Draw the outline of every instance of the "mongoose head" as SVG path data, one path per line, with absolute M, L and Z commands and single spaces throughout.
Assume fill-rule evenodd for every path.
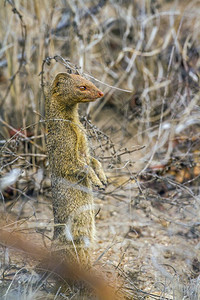
M 53 96 L 54 96 L 60 101 L 64 102 L 68 105 L 72 105 L 78 103 L 82 103 L 95 101 L 97 99 L 103 96 L 103 92 L 100 91 L 93 83 L 79 75 L 74 74 L 62 73 L 58 73 L 55 78 L 51 86 L 51 91 Z

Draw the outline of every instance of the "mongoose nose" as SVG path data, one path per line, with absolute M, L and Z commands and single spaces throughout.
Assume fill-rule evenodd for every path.
M 104 96 L 103 92 L 99 91 L 101 92 L 98 93 L 100 97 L 103 97 Z

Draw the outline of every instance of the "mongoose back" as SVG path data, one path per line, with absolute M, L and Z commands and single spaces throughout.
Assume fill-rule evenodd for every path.
M 46 103 L 45 107 L 48 133 L 47 138 L 47 145 L 51 174 L 54 221 L 55 225 L 54 230 L 54 237 L 53 248 L 64 253 L 65 257 L 73 261 L 73 259 L 84 265 L 91 265 L 91 249 L 94 239 L 95 233 L 94 210 L 93 204 L 92 185 L 102 187 L 102 184 L 106 184 L 106 177 L 99 161 L 98 161 L 90 155 L 86 132 L 79 119 L 78 108 L 78 104 L 93 101 L 103 96 L 103 93 L 92 83 L 79 75 L 64 73 L 58 73 L 51 85 L 46 98 Z

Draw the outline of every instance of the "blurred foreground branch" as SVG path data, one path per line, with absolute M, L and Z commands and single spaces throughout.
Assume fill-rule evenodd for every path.
M 38 247 L 29 241 L 25 239 L 23 235 L 18 233 L 9 232 L 1 229 L 0 232 L 0 244 L 4 245 L 4 246 L 13 248 L 23 252 L 34 260 L 41 261 L 39 269 L 50 272 L 54 276 L 56 275 L 64 281 L 68 281 L 72 282 L 77 281 L 83 283 L 85 287 L 92 287 L 93 291 L 100 300 L 118 300 L 125 298 L 122 296 L 116 295 L 116 290 L 108 286 L 108 285 L 101 276 L 98 276 L 94 270 L 86 271 L 82 269 L 79 265 L 75 263 L 71 264 L 69 262 L 63 261 L 57 254 L 53 254 L 43 247 Z

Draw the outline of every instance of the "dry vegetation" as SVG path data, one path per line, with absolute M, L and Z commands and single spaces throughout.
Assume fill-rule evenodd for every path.
M 127 1 L 117 0 L 82 1 L 70 0 L 0 0 L 0 173 L 1 229 L 20 234 L 20 238 L 33 243 L 35 247 L 49 248 L 52 235 L 53 218 L 51 208 L 51 191 L 45 145 L 45 133 L 43 84 L 48 84 L 57 72 L 70 68 L 77 69 L 101 88 L 105 95 L 103 99 L 81 108 L 82 120 L 88 131 L 94 153 L 103 164 L 109 181 L 106 191 L 95 191 L 97 240 L 94 256 L 96 269 L 102 268 L 105 278 L 109 279 L 127 299 L 200 299 L 200 200 L 199 193 L 200 171 L 200 113 L 199 109 L 200 31 L 200 1 L 171 0 Z M 12 236 L 8 243 L 0 231 L 0 299 L 78 299 L 78 290 L 69 290 L 65 295 L 58 289 L 53 288 L 54 279 L 36 273 L 34 268 L 36 263 L 29 247 L 23 251 L 30 253 L 29 258 L 12 247 Z M 20 246 L 13 239 L 13 246 L 21 250 Z

